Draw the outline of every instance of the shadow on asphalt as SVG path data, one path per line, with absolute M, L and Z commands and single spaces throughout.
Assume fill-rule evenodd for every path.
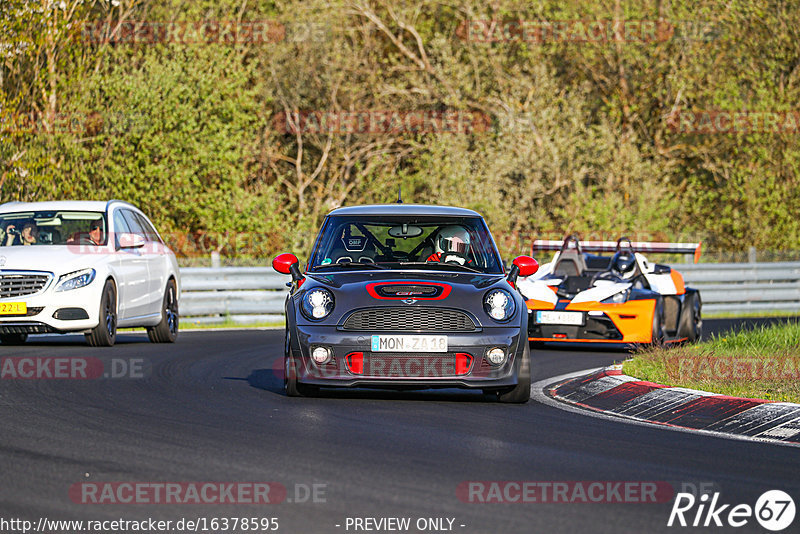
M 61 335 L 33 336 L 29 337 L 27 341 L 20 345 L 10 345 L 0 344 L 0 349 L 29 346 L 84 346 L 93 350 L 98 349 L 113 349 L 113 347 L 91 347 L 87 344 L 83 335 L 67 334 Z M 141 343 L 149 345 L 150 341 L 145 333 L 139 334 L 118 334 L 116 340 L 115 345 L 121 345 Z
M 424 401 L 479 402 L 491 402 L 495 400 L 493 396 L 484 394 L 479 391 L 469 391 L 450 388 L 444 389 L 410 389 L 400 390 L 392 388 L 368 388 L 328 389 L 322 388 L 312 396 L 316 398 L 337 399 L 354 399 Z M 267 391 L 276 395 L 285 396 L 282 378 L 277 377 L 272 369 L 256 369 L 245 379 L 251 387 Z M 226 377 L 225 379 L 242 380 L 234 377 Z

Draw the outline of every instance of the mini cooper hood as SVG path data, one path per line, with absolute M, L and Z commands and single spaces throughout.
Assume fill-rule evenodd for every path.
M 82 248 L 58 245 L 51 246 L 43 245 L 35 245 L 33 246 L 6 246 L 0 247 L 0 270 L 6 271 L 25 270 L 45 271 L 59 275 L 94 266 L 101 260 L 109 257 L 108 249 L 104 247 L 97 247 L 97 251 L 88 252 L 88 246 Z
M 329 288 L 334 295 L 335 305 L 331 314 L 324 322 L 328 324 L 340 324 L 349 313 L 356 309 L 390 307 L 439 307 L 463 310 L 477 319 L 477 324 L 492 327 L 508 326 L 491 319 L 484 310 L 483 300 L 486 293 L 493 288 L 503 288 L 514 298 L 518 318 L 520 310 L 524 310 L 524 301 L 501 274 L 490 275 L 477 273 L 412 270 L 376 270 L 367 271 L 306 274 L 307 279 L 301 286 L 299 295 L 308 289 L 321 286 Z M 308 320 L 298 312 L 297 323 L 308 324 Z
M 450 286 L 454 292 L 459 287 L 473 291 L 487 288 L 503 280 L 504 276 L 500 274 L 489 274 L 416 270 L 376 270 L 367 272 L 333 272 L 307 273 L 308 278 L 335 289 L 340 289 L 344 291 L 357 290 L 360 286 L 366 293 L 368 286 L 390 284 L 394 282 L 400 285 L 412 285 L 417 282 L 421 285 L 428 284 L 441 284 Z M 507 284 L 507 289 L 512 289 Z

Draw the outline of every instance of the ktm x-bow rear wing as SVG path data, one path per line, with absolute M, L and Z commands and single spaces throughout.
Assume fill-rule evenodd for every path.
M 643 242 L 631 242 L 629 238 L 623 237 L 616 241 L 579 241 L 575 235 L 569 235 L 563 241 L 553 240 L 535 240 L 531 246 L 532 253 L 539 251 L 561 251 L 570 246 L 571 241 L 580 252 L 616 252 L 629 246 L 636 252 L 693 255 L 695 264 L 699 261 L 702 243 Z

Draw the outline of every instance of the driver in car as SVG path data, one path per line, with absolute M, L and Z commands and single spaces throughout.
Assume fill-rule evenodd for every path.
M 613 257 L 611 263 L 611 273 L 624 280 L 632 278 L 635 273 L 636 260 L 633 253 L 625 251 L 617 251 Z
M 434 241 L 434 252 L 428 257 L 426 261 L 433 262 L 454 262 L 463 265 L 472 261 L 468 258 L 470 243 L 470 237 L 468 232 L 462 227 L 458 225 L 447 226 L 439 230 Z
M 101 245 L 103 241 L 103 219 L 97 219 L 90 224 L 90 229 L 88 235 L 89 239 L 93 245 Z

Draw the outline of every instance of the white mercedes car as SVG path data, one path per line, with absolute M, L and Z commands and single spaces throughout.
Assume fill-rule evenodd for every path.
M 89 201 L 11 202 L 0 205 L 0 343 L 7 344 L 24 344 L 29 334 L 60 333 L 83 333 L 91 346 L 110 346 L 114 344 L 118 328 L 145 327 L 152 342 L 174 342 L 178 336 L 180 276 L 175 256 L 144 214 L 134 206 L 122 201 Z

